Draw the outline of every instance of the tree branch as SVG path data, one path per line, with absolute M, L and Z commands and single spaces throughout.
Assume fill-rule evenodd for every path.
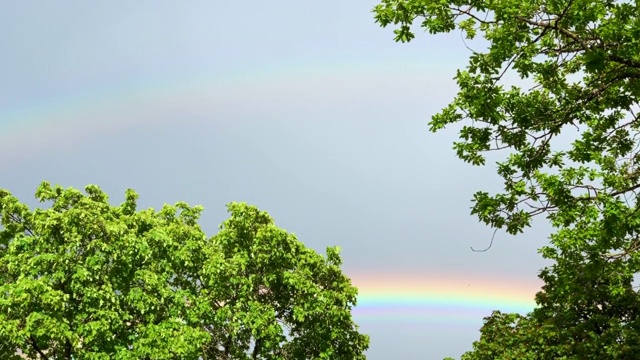
M 36 351 L 44 360 L 48 360 L 48 357 L 41 351 L 36 342 L 33 336 L 34 335 L 30 335 L 30 340 L 33 347 Z
M 640 188 L 640 184 L 635 184 L 637 185 L 634 185 L 625 189 L 613 192 L 608 195 L 610 196 L 617 196 Z
M 584 51 L 589 51 L 590 47 L 576 34 L 564 28 L 558 26 L 557 21 L 558 18 L 554 19 L 554 24 L 550 21 L 536 21 L 528 19 L 522 16 L 516 16 L 517 19 L 528 24 L 539 27 L 544 28 L 548 28 L 556 30 L 578 43 Z
M 256 339 L 252 354 L 252 359 L 254 360 L 258 359 L 258 356 L 261 350 L 262 346 L 262 338 L 258 338 L 260 339 Z

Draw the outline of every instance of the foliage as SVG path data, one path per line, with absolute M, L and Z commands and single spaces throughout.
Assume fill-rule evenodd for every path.
M 537 294 L 536 301 L 539 306 L 526 316 L 496 312 L 485 319 L 485 323 L 481 330 L 480 340 L 474 343 L 474 350 L 465 354 L 461 360 L 516 359 L 637 359 L 640 352 L 640 298 L 631 285 L 631 279 L 626 277 L 628 264 L 619 259 L 613 261 L 597 257 L 588 261 L 562 258 L 558 257 L 555 264 L 541 271 L 540 276 L 545 282 L 542 291 Z
M 525 319 L 497 313 L 488 318 L 479 341 L 465 359 L 524 358 L 610 359 L 636 358 L 640 351 L 638 332 L 638 293 L 632 286 L 633 277 L 640 271 L 640 217 L 637 191 L 640 187 L 638 99 L 640 92 L 640 14 L 638 1 L 592 0 L 492 0 L 381 0 L 374 10 L 376 21 L 383 26 L 395 26 L 396 41 L 407 42 L 415 37 L 416 24 L 431 34 L 445 33 L 458 29 L 469 39 L 480 37 L 489 42 L 486 51 L 472 51 L 467 68 L 458 71 L 455 77 L 460 90 L 454 100 L 431 119 L 430 129 L 437 131 L 454 124 L 460 124 L 459 140 L 453 145 L 458 157 L 474 165 L 484 165 L 487 152 L 505 153 L 497 165 L 497 174 L 503 179 L 504 189 L 495 195 L 480 190 L 474 195 L 472 213 L 489 226 L 515 234 L 522 232 L 537 215 L 545 216 L 556 229 L 549 244 L 540 250 L 543 256 L 554 261 L 554 265 L 540 271 L 545 284 L 537 299 L 539 307 Z M 525 344 L 533 343 L 538 347 L 525 353 Z M 512 327 L 514 331 L 500 332 L 506 326 Z M 517 83 L 507 87 L 507 81 Z
M 86 186 L 86 195 L 77 190 L 51 186 L 44 181 L 35 193 L 38 200 L 51 203 L 51 208 L 31 210 L 6 191 L 0 189 L 0 334 L 4 347 L 0 346 L 0 357 L 10 359 L 19 348 L 30 359 L 319 359 L 365 359 L 363 353 L 368 347 L 368 337 L 359 333 L 351 317 L 351 308 L 356 302 L 357 291 L 340 269 L 341 261 L 337 248 L 328 248 L 326 258 L 307 248 L 291 234 L 275 226 L 267 213 L 242 203 L 228 204 L 231 217 L 222 224 L 220 233 L 208 239 L 197 223 L 203 207 L 190 207 L 182 202 L 160 209 L 136 210 L 137 193 L 127 189 L 125 202 L 119 206 L 109 206 L 107 195 L 96 186 Z

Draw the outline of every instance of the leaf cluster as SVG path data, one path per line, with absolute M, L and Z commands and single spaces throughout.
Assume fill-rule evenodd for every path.
M 538 307 L 528 316 L 497 313 L 486 319 L 479 341 L 464 359 L 633 359 L 640 354 L 638 319 L 639 294 L 632 281 L 640 272 L 640 204 L 637 191 L 640 187 L 640 121 L 637 116 L 640 91 L 640 8 L 637 0 L 382 0 L 373 10 L 376 22 L 385 27 L 394 26 L 395 41 L 405 42 L 413 40 L 417 26 L 434 35 L 459 30 L 468 38 L 481 37 L 489 43 L 486 51 L 471 51 L 467 68 L 457 71 L 455 79 L 460 89 L 454 100 L 431 119 L 429 128 L 435 132 L 455 124 L 460 126 L 458 141 L 453 144 L 458 158 L 474 165 L 483 166 L 490 151 L 503 155 L 497 163 L 496 173 L 502 178 L 503 190 L 495 194 L 479 191 L 474 195 L 471 213 L 487 225 L 514 235 L 523 232 L 536 216 L 544 216 L 555 229 L 548 246 L 540 248 L 541 255 L 555 264 L 541 270 L 540 277 L 546 283 L 537 298 Z
M 416 23 L 432 34 L 449 32 L 457 28 L 471 38 L 480 35 L 490 43 L 487 52 L 472 52 L 466 69 L 457 71 L 455 79 L 460 89 L 455 99 L 430 121 L 431 131 L 437 131 L 449 125 L 461 123 L 460 138 L 453 146 L 459 158 L 474 165 L 484 165 L 487 152 L 504 150 L 508 153 L 498 165 L 497 171 L 504 181 L 504 193 L 492 195 L 482 191 L 475 194 L 472 213 L 488 225 L 516 234 L 530 225 L 532 216 L 546 213 L 556 225 L 567 226 L 577 223 L 577 213 L 585 207 L 602 207 L 613 198 L 635 198 L 635 191 L 640 185 L 637 106 L 640 92 L 640 10 L 637 3 L 602 0 L 519 1 L 515 0 L 485 1 L 383 0 L 374 8 L 375 20 L 383 26 L 395 25 L 396 41 L 410 41 L 415 35 L 411 25 Z M 578 134 L 568 150 L 557 146 L 558 136 L 575 128 Z M 506 73 L 534 83 L 530 89 L 504 85 Z
M 364 359 L 363 353 L 368 347 L 368 337 L 359 333 L 351 317 L 351 309 L 356 303 L 357 290 L 340 270 L 341 261 L 337 248 L 328 248 L 326 258 L 306 247 L 291 234 L 277 227 L 268 214 L 244 203 L 229 203 L 230 217 L 215 236 L 208 239 L 197 223 L 203 207 L 191 207 L 183 203 L 138 211 L 136 207 L 137 194 L 132 190 L 126 191 L 126 201 L 119 206 L 109 206 L 107 195 L 96 186 L 87 186 L 84 193 L 71 188 L 65 189 L 43 182 L 36 191 L 37 200 L 50 203 L 50 208 L 31 210 L 6 190 L 0 190 L 0 340 L 0 358 L 13 359 L 18 351 L 28 359 L 350 359 Z

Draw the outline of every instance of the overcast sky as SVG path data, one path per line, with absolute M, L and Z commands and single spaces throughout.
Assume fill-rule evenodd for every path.
M 456 92 L 455 70 L 465 66 L 469 53 L 457 32 L 435 37 L 419 31 L 415 43 L 394 44 L 391 29 L 380 29 L 370 11 L 376 1 L 157 1 L 22 1 L 7 2 L 0 13 L 0 48 L 0 185 L 32 206 L 35 188 L 42 180 L 82 189 L 87 183 L 100 185 L 117 205 L 128 187 L 138 191 L 142 208 L 181 201 L 205 206 L 201 225 L 211 236 L 226 216 L 225 203 L 243 200 L 269 212 L 280 226 L 296 234 L 307 245 L 324 253 L 325 246 L 341 245 L 345 272 L 366 286 L 378 273 L 392 279 L 418 278 L 426 284 L 447 281 L 463 282 L 477 293 L 486 282 L 530 289 L 534 296 L 538 269 L 544 264 L 535 250 L 546 242 L 548 230 L 544 225 L 515 238 L 498 232 L 492 250 L 480 254 L 469 249 L 487 247 L 493 232 L 468 214 L 473 192 L 500 190 L 493 164 L 485 168 L 474 168 L 457 159 L 451 147 L 456 137 L 455 127 L 433 135 L 427 130 L 430 117 L 453 99 Z M 441 359 L 445 356 L 457 356 L 469 349 L 482 323 L 482 315 L 462 321 L 393 319 L 373 320 L 355 314 L 363 332 L 371 335 L 370 359 Z M 447 310 L 465 312 L 464 305 L 444 305 Z M 421 309 L 441 314 L 443 308 Z

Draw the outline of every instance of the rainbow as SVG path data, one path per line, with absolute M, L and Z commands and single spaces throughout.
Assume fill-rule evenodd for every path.
M 300 106 L 306 112 L 337 105 L 357 106 L 358 94 L 364 89 L 373 89 L 380 86 L 380 82 L 391 79 L 399 83 L 434 82 L 450 81 L 455 71 L 433 74 L 429 62 L 411 62 L 392 58 L 384 60 L 349 59 L 339 62 L 280 63 L 253 65 L 226 70 L 199 70 L 156 78 L 116 80 L 111 83 L 83 89 L 46 99 L 29 99 L 23 103 L 0 108 L 0 164 L 16 157 L 18 153 L 23 157 L 61 146 L 70 146 L 94 137 L 101 137 L 111 132 L 143 126 L 160 126 L 166 123 L 207 116 L 206 122 L 222 126 L 227 121 L 236 121 L 248 112 L 254 119 L 256 114 L 283 113 Z
M 362 323 L 375 322 L 461 324 L 476 324 L 495 310 L 525 314 L 533 310 L 535 306 L 534 296 L 542 284 L 533 281 L 525 282 L 514 279 L 499 279 L 467 281 L 461 276 L 436 277 L 432 276 L 371 274 L 352 276 L 352 282 L 359 289 L 358 302 L 353 312 L 356 320 Z

